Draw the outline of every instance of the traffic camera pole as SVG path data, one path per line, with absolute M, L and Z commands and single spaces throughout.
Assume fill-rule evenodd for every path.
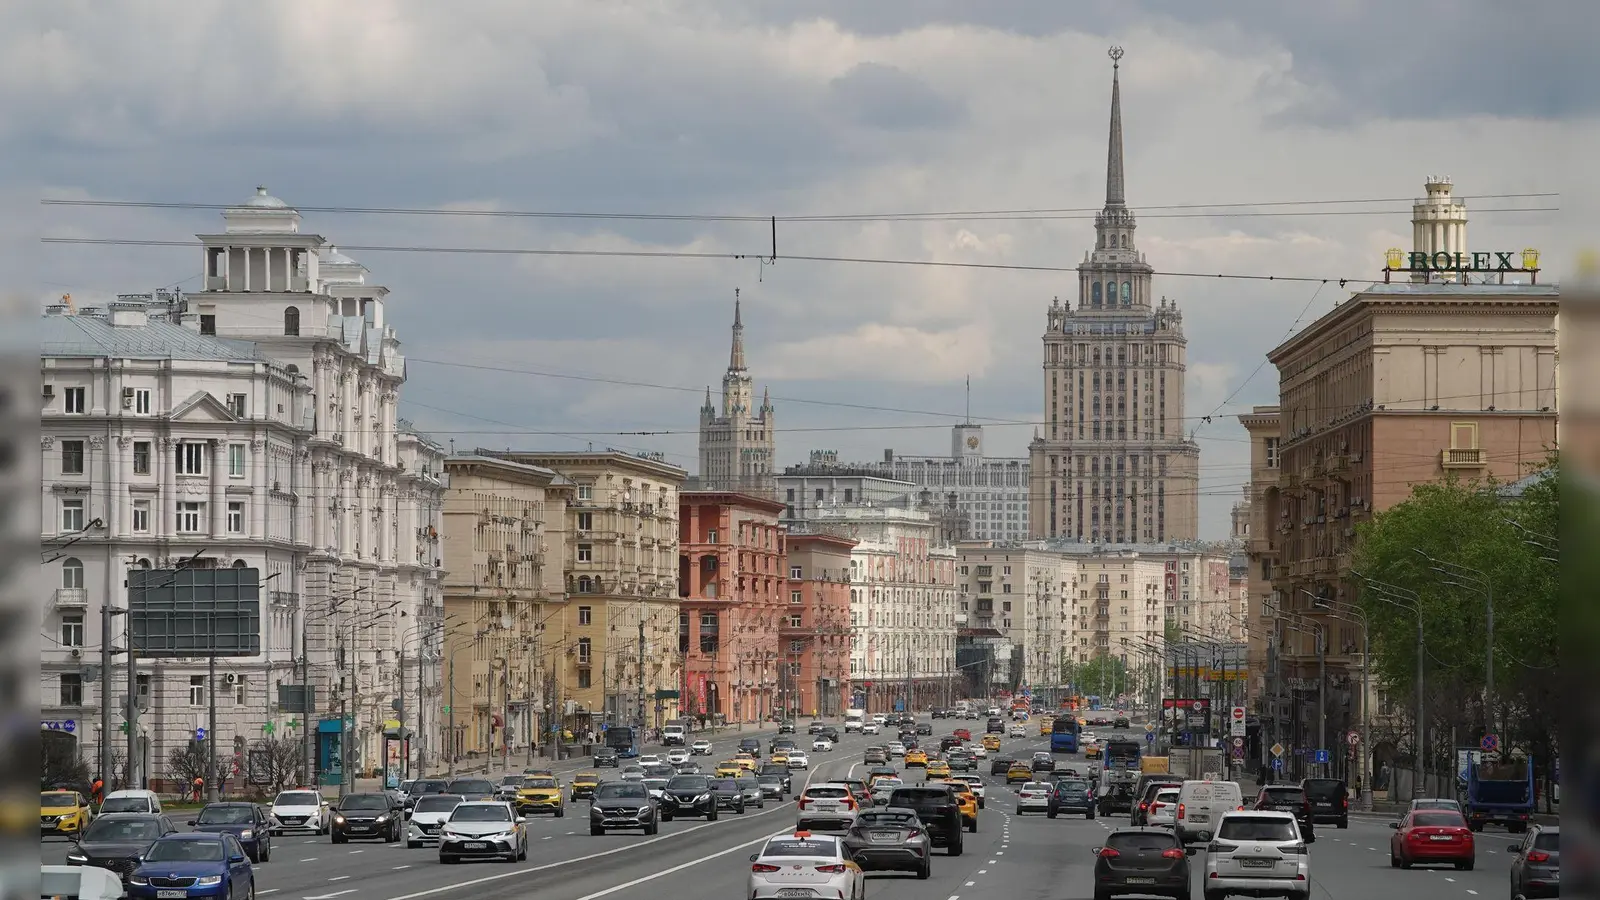
M 208 706 L 208 719 L 206 739 L 204 743 L 207 756 L 205 785 L 207 802 L 216 802 L 219 797 L 217 781 L 216 730 L 216 668 L 215 625 L 214 620 L 211 639 L 212 643 L 208 657 L 207 694 Z
M 112 669 L 112 645 L 111 641 L 112 613 L 109 596 L 101 598 L 101 696 L 99 754 L 99 771 L 98 778 L 107 784 L 115 784 L 112 768 L 111 743 L 111 721 Z M 135 699 L 130 691 L 129 703 Z

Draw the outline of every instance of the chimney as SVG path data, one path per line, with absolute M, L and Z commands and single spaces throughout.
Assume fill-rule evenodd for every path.
M 883 462 L 887 464 L 892 464 L 894 460 L 894 452 L 891 447 L 884 450 Z
M 149 324 L 149 302 L 141 298 L 123 296 L 109 305 L 110 321 L 113 327 L 143 327 Z

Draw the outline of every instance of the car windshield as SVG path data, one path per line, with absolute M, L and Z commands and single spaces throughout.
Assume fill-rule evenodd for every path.
M 711 790 L 716 791 L 737 791 L 739 788 L 736 780 L 731 778 L 722 778 L 711 781 Z
M 344 810 L 383 810 L 389 808 L 390 802 L 386 795 L 348 795 L 340 800 L 339 809 Z
M 806 796 L 812 798 L 823 798 L 823 799 L 848 797 L 849 793 L 848 788 L 841 786 L 818 786 L 807 788 L 805 792 Z
M 874 787 L 881 789 L 892 789 L 905 783 L 899 777 L 885 777 L 879 779 Z
M 448 795 L 430 795 L 418 799 L 414 809 L 414 813 L 437 813 L 450 811 L 463 801 L 461 797 Z
M 551 789 L 559 787 L 555 778 L 549 777 L 534 777 L 530 778 L 524 778 L 521 785 L 523 789 Z
M 704 792 L 709 790 L 709 779 L 704 776 L 678 776 L 671 779 L 668 784 L 668 790 L 682 792 Z
M 85 833 L 82 840 L 90 842 L 130 843 L 155 840 L 161 833 L 158 823 L 153 819 L 129 819 L 121 820 L 101 818 L 94 821 Z
M 409 793 L 416 795 L 428 793 L 437 793 L 444 792 L 448 786 L 448 782 L 444 780 L 430 779 L 425 780 L 418 780 L 413 783 Z
M 493 784 L 487 780 L 481 779 L 462 779 L 450 783 L 446 788 L 449 793 L 466 795 L 471 794 L 487 794 L 493 792 Z
M 641 783 L 624 783 L 620 782 L 601 785 L 596 792 L 596 798 L 600 800 L 613 799 L 638 799 L 642 800 L 648 798 L 648 787 Z
M 221 825 L 248 824 L 254 822 L 254 808 L 250 806 L 209 806 L 202 809 L 197 819 L 197 824 L 204 825 Z
M 1058 790 L 1065 792 L 1086 792 L 1089 788 L 1089 784 L 1084 781 L 1063 779 L 1056 782 Z
M 774 774 L 762 774 L 759 778 L 759 782 L 763 784 L 781 784 L 784 780 L 782 775 Z
M 294 791 L 279 793 L 273 802 L 275 806 L 301 807 L 306 806 L 318 806 L 322 798 L 319 794 L 309 791 Z
M 1123 853 L 1134 852 L 1161 852 L 1178 846 L 1176 837 L 1162 832 L 1125 832 L 1113 832 L 1106 840 L 1106 845 Z
M 109 798 L 101 805 L 100 814 L 123 812 L 151 812 L 150 804 L 146 799 L 137 797 L 127 797 L 123 798 Z
M 1444 811 L 1422 812 L 1412 816 L 1412 826 L 1431 827 L 1466 827 L 1466 823 L 1463 817 L 1458 813 Z
M 1180 793 L 1179 789 L 1162 789 L 1156 793 L 1154 800 L 1157 802 L 1168 803 L 1175 803 Z
M 593 783 L 598 782 L 599 778 L 598 773 L 592 772 L 579 772 L 574 777 L 574 782 L 581 783 Z
M 1298 788 L 1269 788 L 1266 792 L 1266 798 L 1268 802 L 1279 803 L 1299 803 L 1305 799 L 1304 792 Z
M 511 817 L 509 810 L 504 804 L 463 804 L 456 807 L 451 814 L 450 822 L 496 822 L 509 821 Z
M 1229 816 L 1223 820 L 1218 836 L 1221 840 L 1238 841 L 1292 841 L 1298 839 L 1298 825 L 1291 819 L 1273 817 Z
M 501 782 L 502 785 L 510 786 L 518 784 L 522 777 L 518 775 L 507 775 L 502 777 Z
M 833 858 L 837 855 L 836 844 L 831 840 L 805 839 L 788 839 L 769 840 L 761 855 L 763 857 L 812 857 Z
M 146 862 L 210 861 L 221 861 L 223 857 L 223 842 L 216 840 L 177 839 L 156 841 L 143 856 Z
M 51 808 L 68 807 L 76 805 L 76 795 L 69 793 L 43 793 L 41 796 L 41 806 Z

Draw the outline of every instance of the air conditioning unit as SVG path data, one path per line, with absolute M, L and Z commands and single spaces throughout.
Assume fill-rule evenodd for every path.
M 43 384 L 43 397 L 47 399 L 53 398 L 55 394 L 54 384 Z
M 131 409 L 133 405 L 135 393 L 133 388 L 123 388 L 121 394 L 122 407 L 125 409 Z
M 71 658 L 76 659 L 81 659 L 83 656 L 83 652 L 81 648 L 74 647 L 70 651 Z
M 238 676 L 234 673 L 224 673 L 223 680 L 226 685 L 232 686 L 237 684 Z

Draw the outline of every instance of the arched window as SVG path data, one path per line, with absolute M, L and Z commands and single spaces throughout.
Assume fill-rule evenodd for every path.
M 1120 237 L 1120 246 L 1123 250 L 1128 248 L 1128 235 L 1123 233 Z
M 1123 281 L 1121 288 L 1121 302 L 1123 306 L 1131 306 L 1131 281 Z
M 290 306 L 286 308 L 284 312 L 284 334 L 287 336 L 299 336 L 300 332 L 300 313 L 297 307 Z
M 152 568 L 151 561 L 147 558 L 142 558 L 138 560 L 138 567 L 147 570 Z
M 70 589 L 83 589 L 85 581 L 85 575 L 83 563 L 76 557 L 64 560 L 62 566 L 62 587 Z
M 1099 282 L 1092 283 L 1091 294 L 1091 305 L 1097 307 L 1101 305 L 1102 301 L 1102 286 Z
M 581 576 L 578 580 L 578 591 L 581 593 L 591 593 L 592 585 L 591 579 L 587 576 Z
M 236 559 L 231 566 L 236 569 L 242 569 L 247 568 L 247 564 L 245 560 L 241 559 Z

